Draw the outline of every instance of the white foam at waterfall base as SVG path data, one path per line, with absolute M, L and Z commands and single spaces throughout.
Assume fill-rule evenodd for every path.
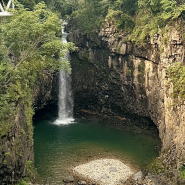
M 67 125 L 75 123 L 75 119 L 71 118 L 66 118 L 62 119 L 58 119 L 54 122 L 53 123 L 53 124 L 58 125 Z

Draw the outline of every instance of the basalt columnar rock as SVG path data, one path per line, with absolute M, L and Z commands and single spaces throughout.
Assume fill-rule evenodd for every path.
M 27 119 L 29 112 L 26 111 L 24 105 L 19 105 L 18 103 L 16 115 L 14 119 L 11 123 L 6 123 L 10 125 L 9 133 L 8 132 L 0 138 L 0 185 L 14 184 L 23 177 L 28 176 L 34 176 L 34 168 L 33 164 L 34 160 L 33 147 L 33 127 L 32 123 L 29 123 Z M 33 104 L 36 110 L 42 109 L 43 107 L 47 106 L 52 108 L 55 103 L 57 106 L 58 92 L 58 74 L 47 74 L 44 78 L 37 82 L 33 90 Z
M 184 49 L 182 35 L 174 28 L 169 27 L 169 31 L 162 34 L 157 34 L 148 42 L 139 47 L 129 42 L 125 41 L 125 35 L 117 33 L 115 28 L 110 22 L 106 22 L 99 32 L 87 35 L 80 32 L 71 21 L 68 25 L 68 32 L 69 30 L 68 40 L 75 43 L 79 50 L 71 54 L 72 60 L 71 59 L 75 108 L 76 112 L 80 112 L 80 109 L 83 109 L 105 115 L 125 117 L 127 120 L 131 118 L 150 118 L 158 128 L 162 145 L 160 157 L 164 165 L 165 171 L 168 175 L 169 180 L 161 183 L 170 185 L 177 181 L 180 164 L 184 163 L 185 151 L 185 106 L 183 102 L 180 104 L 174 104 L 174 100 L 171 95 L 173 87 L 168 74 L 168 67 L 175 62 L 184 62 Z M 166 36 L 166 43 L 162 42 Z
M 15 118 L 12 122 L 12 126 L 9 132 L 0 139 L 0 181 L 2 185 L 13 184 L 19 179 L 22 177 L 24 177 L 26 173 L 32 170 L 33 166 L 33 129 L 32 125 L 27 125 L 26 123 L 26 119 L 25 112 L 23 107 L 18 107 L 19 110 Z
M 33 93 L 33 103 L 35 111 L 37 111 L 37 112 L 36 116 L 39 117 L 41 112 L 42 116 L 43 116 L 42 112 L 46 110 L 50 112 L 59 113 L 57 112 L 58 100 L 59 82 L 59 72 L 56 72 L 52 73 L 48 72 L 43 78 L 39 80 L 37 84 L 34 86 Z

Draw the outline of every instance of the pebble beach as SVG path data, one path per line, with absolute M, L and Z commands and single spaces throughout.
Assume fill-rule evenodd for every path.
M 88 163 L 77 166 L 73 169 L 74 174 L 83 178 L 87 180 L 95 183 L 101 185 L 108 185 L 106 184 L 113 185 L 119 185 L 124 183 L 128 178 L 134 174 L 134 171 L 129 167 L 122 162 L 118 160 L 112 159 L 101 159 L 97 160 L 94 160 Z

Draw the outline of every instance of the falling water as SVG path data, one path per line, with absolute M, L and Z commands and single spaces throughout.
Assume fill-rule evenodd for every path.
M 58 119 L 53 123 L 58 124 L 68 124 L 74 121 L 73 116 L 73 100 L 71 84 L 71 78 L 70 74 L 67 73 L 63 71 L 60 71 L 59 76 L 59 89 L 58 114 Z M 62 30 L 62 41 L 65 43 L 67 43 L 67 37 L 68 33 L 64 32 L 63 28 Z M 69 53 L 66 53 L 64 58 L 62 59 L 70 61 L 70 57 Z

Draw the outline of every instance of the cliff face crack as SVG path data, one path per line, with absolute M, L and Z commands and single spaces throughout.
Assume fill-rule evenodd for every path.
M 135 55 L 135 57 L 148 61 L 153 63 L 157 65 L 160 63 L 154 61 L 142 56 Z

